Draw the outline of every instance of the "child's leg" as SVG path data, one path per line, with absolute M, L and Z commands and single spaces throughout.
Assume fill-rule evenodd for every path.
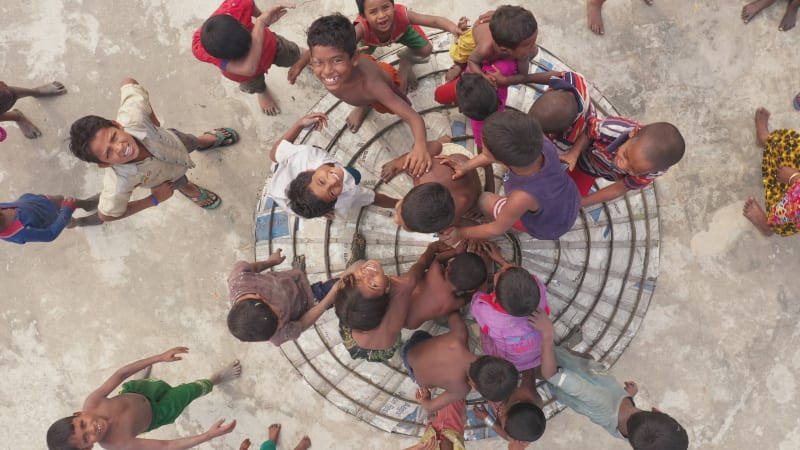
M 295 447 L 295 449 L 293 450 L 306 450 L 310 448 L 311 446 L 311 441 L 309 437 L 308 436 L 304 436 L 298 443 Z
M 41 132 L 23 113 L 17 109 L 13 109 L 10 111 L 0 114 L 0 122 L 5 121 L 12 121 L 16 122 L 26 138 L 32 139 L 42 136 Z
M 275 33 L 277 44 L 277 48 L 273 64 L 282 67 L 289 67 L 287 78 L 290 84 L 294 84 L 299 75 L 308 63 L 310 58 L 309 50 L 301 48 L 295 43 Z
M 458 81 L 458 77 L 456 77 L 448 82 L 444 84 L 439 86 L 435 89 L 434 96 L 435 101 L 438 103 L 447 105 L 456 103 L 456 85 Z
M 86 211 L 90 211 L 96 209 L 98 205 L 99 201 L 100 193 L 99 193 L 91 197 L 84 199 L 76 199 L 76 206 Z
M 764 147 L 766 143 L 770 133 L 769 134 L 768 121 L 770 116 L 770 112 L 766 108 L 758 107 L 755 113 L 755 124 L 757 143 L 760 147 Z
M 800 0 L 790 0 L 785 13 L 781 21 L 779 28 L 780 31 L 787 31 L 791 29 L 796 25 L 797 13 L 800 6 Z
M 265 79 L 266 74 L 262 73 L 256 76 L 252 79 L 245 81 L 239 83 L 239 89 L 243 92 L 258 95 L 258 101 L 262 112 L 268 115 L 277 115 L 280 111 L 277 104 L 268 91 Z
M 604 35 L 604 27 L 601 10 L 605 0 L 587 0 L 587 11 L 588 25 L 591 31 L 597 34 Z
M 31 96 L 32 97 L 42 97 L 62 95 L 67 93 L 65 86 L 61 83 L 57 81 L 52 82 L 32 89 L 30 89 L 12 86 L 7 87 L 19 98 Z
M 177 190 L 192 201 L 197 205 L 205 209 L 213 209 L 217 207 L 221 204 L 221 200 L 218 195 L 211 191 L 198 186 L 188 180 L 187 176 L 184 176 L 173 182 L 173 189 Z
M 745 24 L 746 24 L 754 17 L 767 7 L 773 4 L 776 0 L 756 0 L 751 2 L 744 6 L 742 10 L 741 17 Z

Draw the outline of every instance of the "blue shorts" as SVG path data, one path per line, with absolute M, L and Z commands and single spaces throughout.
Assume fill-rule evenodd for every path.
M 417 330 L 405 343 L 401 349 L 400 353 L 404 366 L 408 372 L 410 377 L 411 377 L 412 381 L 416 382 L 416 380 L 413 369 L 410 365 L 407 358 L 409 350 L 414 346 L 424 341 L 433 337 L 431 334 L 426 331 L 421 330 Z

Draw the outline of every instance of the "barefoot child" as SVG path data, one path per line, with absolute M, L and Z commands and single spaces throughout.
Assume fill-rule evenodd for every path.
M 85 400 L 82 411 L 56 421 L 48 430 L 47 441 L 50 450 L 88 450 L 96 443 L 107 450 L 143 450 L 159 448 L 168 448 L 176 450 L 188 449 L 232 431 L 236 424 L 236 420 L 223 426 L 224 419 L 218 421 L 206 432 L 198 435 L 172 440 L 160 440 L 137 438 L 141 434 L 174 422 L 185 408 L 195 399 L 211 392 L 213 386 L 241 376 L 241 367 L 237 359 L 207 379 L 203 379 L 173 387 L 161 380 L 147 378 L 150 366 L 160 362 L 171 362 L 181 360 L 180 354 L 189 352 L 187 347 L 176 347 L 163 353 L 131 363 L 119 369 Z M 126 379 L 146 369 L 145 379 L 133 380 L 123 383 Z M 119 395 L 107 398 L 121 383 L 123 387 Z
M 43 195 L 39 195 L 27 193 L 14 202 L 6 203 L 0 203 L 0 239 L 19 244 L 24 244 L 28 242 L 50 242 L 56 239 L 65 227 L 96 225 L 101 223 L 97 218 L 96 214 L 78 219 L 71 219 L 76 206 L 88 212 L 97 208 L 98 200 L 96 196 L 88 199 L 77 199 L 70 197 Z
M 262 443 L 259 450 L 276 450 L 281 428 L 281 424 L 271 424 L 268 428 L 268 440 Z M 307 436 L 303 436 L 299 443 L 295 446 L 294 450 L 306 450 L 311 447 L 311 439 Z M 250 439 L 245 439 L 240 445 L 239 450 L 249 450 L 251 443 Z
M 9 121 L 15 121 L 26 138 L 33 139 L 41 136 L 41 131 L 18 109 L 11 109 L 19 98 L 32 97 L 38 98 L 56 96 L 66 94 L 67 91 L 63 84 L 57 81 L 31 89 L 12 86 L 7 85 L 5 82 L 0 81 L 0 122 Z
M 231 306 L 227 319 L 228 330 L 238 339 L 245 342 L 269 341 L 276 346 L 297 338 L 316 321 L 332 305 L 339 287 L 338 278 L 310 285 L 305 273 L 300 270 L 270 271 L 266 270 L 281 263 L 285 258 L 279 249 L 263 261 L 252 263 L 241 261 L 236 263 L 228 278 L 229 295 Z
M 258 100 L 261 110 L 268 115 L 277 115 L 280 111 L 275 101 L 268 91 L 265 79 L 266 73 L 273 64 L 282 67 L 289 67 L 287 79 L 292 85 L 308 62 L 308 51 L 300 48 L 294 43 L 272 32 L 268 27 L 278 21 L 291 8 L 295 8 L 294 4 L 284 3 L 275 5 L 263 14 L 252 0 L 224 0 L 220 6 L 193 35 L 192 52 L 198 60 L 212 64 L 220 68 L 223 76 L 239 83 L 239 89 L 245 93 L 258 94 Z
M 356 36 L 360 46 L 368 46 L 364 53 L 371 55 L 377 47 L 383 47 L 398 43 L 406 46 L 407 50 L 400 52 L 400 64 L 399 71 L 402 82 L 401 89 L 415 89 L 415 78 L 408 79 L 414 75 L 410 67 L 413 61 L 421 61 L 432 53 L 432 45 L 421 27 L 422 26 L 439 29 L 451 33 L 457 37 L 461 34 L 461 30 L 455 23 L 443 17 L 427 15 L 408 10 L 404 5 L 395 4 L 394 0 L 355 0 L 360 14 L 355 21 Z
M 553 326 L 546 313 L 540 310 L 531 317 L 531 325 L 542 333 L 542 356 L 541 373 L 558 401 L 602 427 L 614 437 L 628 440 L 632 447 L 637 450 L 661 449 L 684 450 L 688 449 L 688 436 L 686 431 L 676 420 L 654 408 L 650 411 L 645 411 L 636 407 L 633 398 L 638 391 L 638 387 L 634 381 L 626 381 L 622 387 L 613 376 L 608 375 L 604 366 L 594 361 L 577 356 L 567 349 L 553 344 L 554 334 Z
M 410 126 L 413 135 L 414 145 L 405 162 L 404 168 L 413 176 L 421 176 L 431 168 L 431 158 L 427 149 L 426 129 L 423 119 L 411 106 L 411 102 L 400 87 L 399 78 L 396 69 L 385 63 L 378 63 L 370 57 L 356 53 L 356 36 L 353 24 L 346 18 L 339 14 L 317 18 L 308 30 L 308 44 L 311 54 L 311 64 L 313 71 L 328 91 L 341 100 L 356 107 L 348 117 L 347 124 L 351 131 L 355 132 L 361 124 L 370 108 L 374 107 L 378 112 L 396 114 Z
M 603 35 L 604 33 L 604 25 L 602 17 L 602 8 L 606 0 L 587 0 L 587 16 L 589 29 L 596 34 Z M 653 0 L 643 0 L 648 5 L 653 5 Z
M 742 212 L 764 236 L 769 236 L 775 233 L 782 236 L 790 236 L 797 233 L 800 222 L 800 154 L 800 133 L 791 129 L 780 129 L 770 132 L 768 127 L 769 111 L 760 106 L 755 113 L 757 143 L 764 148 L 761 168 L 767 214 L 752 196 L 747 200 Z
M 492 114 L 484 123 L 484 152 L 462 165 L 444 157 L 441 163 L 454 166 L 456 178 L 467 170 L 487 165 L 494 161 L 502 163 L 507 169 L 504 185 L 506 198 L 490 192 L 482 193 L 478 202 L 482 213 L 495 221 L 476 226 L 452 228 L 440 234 L 448 243 L 454 244 L 463 239 L 482 240 L 503 234 L 512 227 L 525 232 L 537 239 L 557 239 L 572 227 L 577 217 L 580 203 L 580 197 L 576 186 L 562 170 L 554 144 L 543 136 L 539 123 L 528 115 L 512 109 Z
M 797 19 L 797 14 L 800 7 L 800 0 L 788 0 L 787 7 L 779 25 L 779 31 L 787 31 L 795 27 Z M 749 21 L 757 15 L 764 9 L 775 3 L 775 0 L 755 0 L 744 6 L 742 10 L 741 17 L 745 24 L 749 23 Z
M 310 113 L 297 121 L 275 144 L 270 154 L 271 161 L 279 163 L 273 174 L 270 187 L 270 195 L 278 205 L 305 218 L 311 218 L 331 215 L 334 209 L 341 211 L 359 208 L 372 204 L 386 208 L 393 208 L 398 200 L 360 186 L 360 174 L 355 168 L 344 166 L 322 149 L 313 145 L 293 144 L 303 129 L 312 126 L 317 130 L 327 125 L 327 116 L 322 113 Z
M 470 352 L 467 344 L 468 332 L 465 323 L 456 311 L 448 315 L 449 333 L 432 337 L 428 332 L 417 330 L 406 343 L 401 351 L 404 365 L 413 381 L 420 386 L 416 398 L 419 404 L 429 412 L 434 412 L 465 398 L 472 388 L 476 389 L 486 400 L 499 401 L 506 399 L 516 389 L 519 374 L 512 364 L 501 358 L 486 355 L 479 357 Z M 434 399 L 431 398 L 430 388 L 440 388 L 444 391 Z
M 680 161 L 685 151 L 685 142 L 679 130 L 672 124 L 665 122 L 658 122 L 643 126 L 634 120 L 622 117 L 609 116 L 604 119 L 594 118 L 590 120 L 587 129 L 590 147 L 579 154 L 576 167 L 568 174 L 575 182 L 582 197 L 581 206 L 585 207 L 613 200 L 622 196 L 630 190 L 636 190 L 644 188 L 666 172 L 668 168 Z M 596 177 L 601 177 L 614 183 L 588 195 Z
M 121 82 L 121 103 L 115 121 L 92 115 L 83 117 L 72 124 L 70 131 L 70 151 L 78 158 L 106 169 L 104 187 L 99 199 L 98 216 L 102 221 L 112 221 L 130 216 L 147 208 L 156 206 L 170 197 L 175 189 L 204 209 L 214 209 L 220 205 L 221 199 L 214 193 L 196 185 L 188 180 L 185 174 L 194 164 L 188 154 L 193 150 L 204 150 L 231 145 L 239 141 L 238 133 L 230 128 L 218 128 L 199 136 L 189 135 L 174 129 L 162 128 L 150 104 L 148 92 L 135 79 L 127 78 Z M 152 195 L 136 201 L 130 200 L 135 187 L 151 188 Z

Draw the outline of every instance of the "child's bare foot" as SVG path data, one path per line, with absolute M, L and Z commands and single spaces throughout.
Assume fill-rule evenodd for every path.
M 266 90 L 257 94 L 260 107 L 262 112 L 270 116 L 274 116 L 279 114 L 280 110 L 276 102 L 272 97 L 268 90 Z
M 653 5 L 653 1 L 655 0 L 644 0 L 645 3 L 650 6 Z
M 241 375 L 242 368 L 238 359 L 232 362 L 221 369 L 212 375 L 209 379 L 213 385 L 216 385 L 228 381 L 232 379 L 237 378 Z
M 756 0 L 749 3 L 743 7 L 741 17 L 744 23 L 746 24 L 754 17 L 758 14 L 765 8 L 773 4 L 776 0 Z
M 601 10 L 605 0 L 587 0 L 587 11 L 588 25 L 591 31 L 597 34 L 604 35 L 604 27 Z
M 800 0 L 791 0 L 781 21 L 779 28 L 780 31 L 787 31 L 795 27 L 796 23 L 798 7 L 800 7 Z
M 451 81 L 457 78 L 461 73 L 463 69 L 461 65 L 457 64 L 455 64 L 450 67 L 446 73 L 445 77 L 445 81 L 446 83 Z
M 35 92 L 34 97 L 42 97 L 62 95 L 67 93 L 65 86 L 61 83 L 57 81 L 52 81 L 54 82 L 34 88 L 33 91 Z
M 767 109 L 763 107 L 758 107 L 755 113 L 755 120 L 756 136 L 758 145 L 762 147 L 764 146 L 769 136 L 768 121 L 770 113 Z
M 765 236 L 771 236 L 773 233 L 767 222 L 766 214 L 762 207 L 755 201 L 753 197 L 750 197 L 745 203 L 743 209 L 743 215 Z
M 309 62 L 310 54 L 308 49 L 302 49 L 300 59 L 293 65 L 289 68 L 287 78 L 290 84 L 294 85 L 298 76 L 302 73 L 303 70 Z
M 386 183 L 387 183 L 397 175 L 404 171 L 403 167 L 408 154 L 406 153 L 394 159 L 389 162 L 384 164 L 381 169 L 381 180 Z
M 271 424 L 268 428 L 268 439 L 272 441 L 277 445 L 278 441 L 281 429 L 281 424 Z
M 304 436 L 296 446 L 294 450 L 306 450 L 311 447 L 311 441 L 309 437 L 308 436 Z
M 369 106 L 360 106 L 353 109 L 346 119 L 346 124 L 349 130 L 353 133 L 357 132 L 370 110 L 372 108 Z
M 9 112 L 17 115 L 15 121 L 26 138 L 31 139 L 39 138 L 42 134 L 40 130 L 18 109 L 14 109 Z

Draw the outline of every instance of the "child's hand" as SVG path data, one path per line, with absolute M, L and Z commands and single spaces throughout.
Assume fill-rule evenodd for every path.
M 777 177 L 779 182 L 788 184 L 790 179 L 794 174 L 798 173 L 798 170 L 794 168 L 786 166 L 781 166 L 778 170 Z M 791 181 L 796 181 L 797 177 L 794 178 L 796 179 Z
M 182 360 L 182 359 L 178 354 L 188 353 L 189 349 L 186 347 L 176 347 L 162 353 L 158 357 L 159 362 L 172 362 Z
M 308 128 L 313 126 L 313 130 L 318 131 L 327 126 L 328 121 L 328 117 L 323 113 L 316 112 L 312 112 L 303 117 L 299 121 L 303 128 Z
M 487 256 L 499 264 L 504 265 L 506 262 L 499 247 L 493 242 L 487 241 L 480 241 L 478 245 L 480 250 Z
M 478 19 L 476 20 L 475 25 L 481 24 L 488 23 L 490 22 L 495 10 L 490 10 L 480 15 Z
M 168 181 L 151 188 L 151 193 L 156 199 L 160 203 L 168 199 L 172 196 L 174 191 L 172 182 Z
M 634 381 L 625 381 L 624 384 L 625 391 L 632 397 L 634 397 L 638 392 L 638 386 L 636 382 Z
M 272 263 L 275 265 L 282 263 L 285 259 L 287 257 L 281 254 L 282 250 L 282 249 L 279 248 L 268 257 L 268 262 Z
M 422 404 L 427 401 L 431 401 L 431 393 L 430 389 L 423 387 L 418 387 L 415 393 L 415 398 L 418 403 Z
M 268 428 L 268 439 L 272 441 L 277 444 L 277 443 L 281 429 L 281 424 L 271 424 Z
M 473 411 L 476 417 L 477 418 L 482 421 L 487 417 L 489 416 L 489 413 L 485 405 L 476 405 L 473 409 Z
M 405 170 L 413 177 L 419 177 L 428 172 L 430 169 L 432 162 L 431 156 L 428 152 L 426 146 L 420 149 L 415 147 L 407 156 L 403 168 Z
M 211 439 L 231 432 L 235 428 L 236 424 L 236 420 L 231 421 L 228 425 L 223 425 L 226 419 L 221 419 L 214 423 L 205 434 Z
M 464 176 L 469 169 L 467 161 L 460 158 L 456 159 L 448 155 L 438 155 L 435 157 L 439 162 L 440 164 L 449 166 L 454 172 L 452 179 L 456 180 Z
M 508 80 L 506 76 L 493 64 L 491 68 L 487 68 L 484 74 L 484 78 L 490 81 L 494 87 L 508 85 Z
M 445 242 L 452 247 L 458 247 L 463 239 L 459 228 L 455 227 L 450 227 L 439 233 L 440 239 Z
M 286 14 L 288 9 L 294 9 L 296 6 L 290 3 L 281 3 L 271 7 L 270 9 L 260 15 L 256 20 L 261 21 L 264 27 L 268 27 L 276 22 Z
M 541 309 L 537 309 L 537 310 L 533 312 L 529 318 L 530 325 L 541 332 L 543 339 L 547 340 L 552 341 L 554 336 L 554 331 L 552 322 L 545 312 Z
M 568 164 L 567 171 L 573 171 L 577 163 L 578 155 L 571 153 L 573 152 L 567 152 L 569 153 L 559 155 L 559 160 L 567 164 Z
M 249 438 L 246 438 L 241 442 L 239 450 L 248 450 L 251 444 L 251 442 Z

